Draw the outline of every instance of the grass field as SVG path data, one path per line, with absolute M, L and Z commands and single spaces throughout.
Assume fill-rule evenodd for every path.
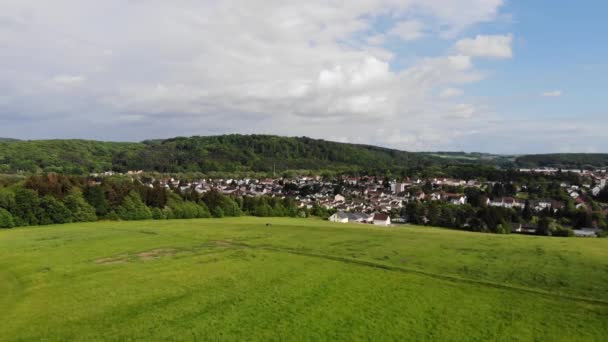
M 40 340 L 117 340 L 430 340 L 449 341 L 526 340 L 553 341 L 608 340 L 608 240 L 490 235 L 421 227 L 379 228 L 370 226 L 334 224 L 310 219 L 263 219 L 246 217 L 233 219 L 218 219 L 95 223 L 25 228 L 0 231 L 0 341 Z

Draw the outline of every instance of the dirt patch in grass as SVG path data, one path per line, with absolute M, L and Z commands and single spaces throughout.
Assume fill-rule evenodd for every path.
M 234 243 L 230 241 L 226 240 L 216 240 L 218 241 L 214 241 L 215 245 L 223 247 L 233 247 L 234 245 Z
M 147 261 L 157 259 L 166 256 L 171 256 L 175 254 L 178 250 L 171 248 L 159 248 L 132 254 L 122 254 L 117 256 L 105 258 L 98 259 L 94 261 L 97 264 L 120 264 L 125 263 L 136 260 Z
M 169 255 L 173 255 L 177 252 L 176 251 L 175 249 L 167 248 L 158 248 L 160 249 L 155 249 L 143 252 L 138 253 L 137 256 L 140 260 L 144 260 L 143 261 L 156 259 L 165 256 Z
M 115 257 L 105 258 L 95 260 L 96 265 L 97 264 L 117 264 L 126 263 L 128 260 L 128 255 L 124 254 L 126 255 L 120 255 Z

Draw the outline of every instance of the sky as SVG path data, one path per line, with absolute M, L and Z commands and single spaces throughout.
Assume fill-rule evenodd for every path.
M 162 0 L 0 0 L 0 137 L 27 139 L 75 138 L 120 141 L 231 133 L 305 136 L 343 142 L 371 144 L 411 151 L 474 151 L 496 153 L 608 152 L 608 43 L 607 1 L 501 0 L 250 0 L 244 1 Z

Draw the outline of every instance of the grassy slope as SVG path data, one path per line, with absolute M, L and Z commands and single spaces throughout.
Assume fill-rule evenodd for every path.
M 0 340 L 37 339 L 122 340 L 135 337 L 143 339 L 300 339 L 406 338 L 416 340 L 532 340 L 603 340 L 608 333 L 608 241 L 603 239 L 567 239 L 487 235 L 427 228 L 382 229 L 365 226 L 332 224 L 313 220 L 240 218 L 236 219 L 75 224 L 0 231 Z M 142 260 L 138 253 L 158 248 L 171 248 L 176 250 L 156 259 Z M 95 260 L 111 258 L 119 263 L 98 264 Z

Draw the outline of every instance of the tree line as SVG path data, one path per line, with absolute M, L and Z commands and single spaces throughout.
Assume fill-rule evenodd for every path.
M 158 183 L 151 187 L 129 178 L 121 177 L 104 178 L 102 182 L 98 183 L 84 177 L 70 176 L 56 174 L 35 175 L 19 182 L 0 187 L 0 228 L 10 228 L 24 226 L 56 224 L 102 220 L 188 219 L 195 218 L 216 218 L 249 215 L 264 217 L 276 216 L 305 217 L 312 215 L 328 216 L 328 212 L 316 207 L 311 210 L 298 208 L 293 199 L 273 197 L 244 197 L 228 196 L 214 190 L 200 194 L 192 188 L 185 191 L 162 187 Z

